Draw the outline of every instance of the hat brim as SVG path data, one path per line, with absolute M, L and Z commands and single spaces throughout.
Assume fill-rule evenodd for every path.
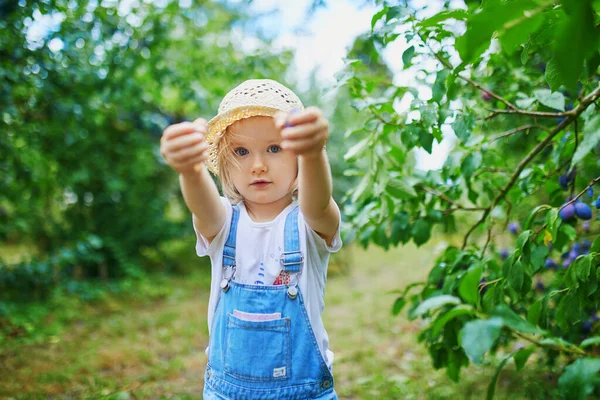
M 237 121 L 255 116 L 268 116 L 272 117 L 281 110 L 277 108 L 261 106 L 245 106 L 237 107 L 214 117 L 207 124 L 207 134 L 205 138 L 206 141 L 209 145 L 209 158 L 207 161 L 207 166 L 212 173 L 216 175 L 218 173 L 216 147 L 220 138 L 227 127 Z

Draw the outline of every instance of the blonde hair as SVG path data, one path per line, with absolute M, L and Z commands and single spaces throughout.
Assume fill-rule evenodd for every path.
M 217 176 L 221 185 L 224 196 L 228 198 L 232 204 L 237 204 L 244 199 L 243 197 L 235 187 L 230 172 L 233 167 L 240 169 L 241 167 L 239 163 L 234 156 L 234 150 L 231 144 L 234 136 L 240 137 L 239 133 L 235 133 L 227 126 L 216 147 L 217 153 L 217 159 L 218 171 Z M 291 193 L 293 200 L 298 200 L 298 174 L 294 182 L 291 187 Z

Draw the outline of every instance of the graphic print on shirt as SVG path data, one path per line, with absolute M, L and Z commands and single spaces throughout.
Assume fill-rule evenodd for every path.
M 273 285 L 285 285 L 289 284 L 291 279 L 290 277 L 290 273 L 282 270 L 279 275 L 274 282 Z
M 258 274 L 259 278 L 255 281 L 255 284 L 264 284 L 264 282 L 260 279 L 264 279 L 264 265 L 262 261 L 260 264 L 260 271 Z

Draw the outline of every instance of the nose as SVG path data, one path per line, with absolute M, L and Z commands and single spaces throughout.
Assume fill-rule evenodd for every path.
M 253 159 L 252 166 L 252 173 L 256 174 L 257 173 L 263 173 L 267 171 L 267 167 L 263 156 L 261 155 L 255 155 Z

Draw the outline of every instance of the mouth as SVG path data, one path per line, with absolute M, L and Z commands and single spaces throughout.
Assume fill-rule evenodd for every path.
M 267 185 L 271 183 L 270 181 L 262 180 L 257 180 L 251 183 L 252 186 L 261 187 L 267 186 Z

